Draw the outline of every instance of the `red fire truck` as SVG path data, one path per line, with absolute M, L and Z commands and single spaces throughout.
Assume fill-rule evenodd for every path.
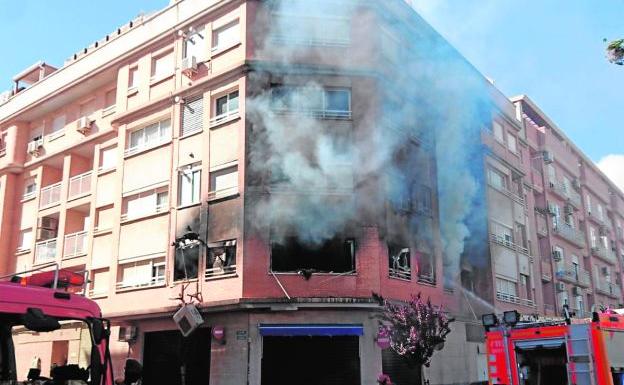
M 93 301 L 77 293 L 84 290 L 86 281 L 84 275 L 50 266 L 48 271 L 31 271 L 8 277 L 1 277 L 9 280 L 0 282 L 0 385 L 29 384 L 68 384 L 110 385 L 113 383 L 108 346 L 110 330 L 110 323 L 102 317 L 99 306 Z M 75 329 L 80 337 L 76 343 L 82 348 L 82 356 L 71 359 L 65 347 L 65 356 L 49 357 L 55 355 L 54 348 L 50 349 L 43 341 L 57 342 L 58 337 L 71 334 Z M 28 354 L 15 353 L 22 346 L 29 346 Z M 26 342 L 20 346 L 15 339 Z
M 564 306 L 564 319 L 521 321 L 520 316 L 516 311 L 505 312 L 500 322 L 495 314 L 485 314 L 482 319 L 486 332 L 486 346 L 488 357 L 489 384 L 522 385 L 624 385 L 624 315 L 615 309 L 599 313 L 595 311 L 591 319 L 571 319 L 567 306 Z

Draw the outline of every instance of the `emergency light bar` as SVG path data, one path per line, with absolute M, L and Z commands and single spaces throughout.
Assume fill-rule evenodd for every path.
M 16 275 L 12 277 L 11 281 L 22 285 L 23 286 L 35 286 L 51 288 L 59 288 L 82 287 L 85 283 L 85 278 L 83 274 L 78 273 L 68 270 L 60 269 L 57 271 L 47 271 L 34 274 L 27 276 L 22 276 Z

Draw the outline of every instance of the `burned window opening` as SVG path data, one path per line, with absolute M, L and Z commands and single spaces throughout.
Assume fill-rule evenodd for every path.
M 271 270 L 274 272 L 302 272 L 309 274 L 314 272 L 329 273 L 347 273 L 355 271 L 355 240 L 351 238 L 345 238 L 337 236 L 331 239 L 317 245 L 306 243 L 300 240 L 296 236 L 287 237 L 281 242 L 273 241 L 271 247 Z
M 175 250 L 174 281 L 193 279 L 198 278 L 198 267 L 201 250 L 201 244 L 194 244 L 189 246 L 177 247 Z
M 208 245 L 208 259 L 205 274 L 205 278 L 231 276 L 236 274 L 236 240 L 225 241 L 210 243 Z
M 389 276 L 392 278 L 396 278 L 410 280 L 412 275 L 411 268 L 411 255 L 410 248 L 405 246 L 400 246 L 396 244 L 388 244 L 389 270 Z
M 418 281 L 421 282 L 431 284 L 435 284 L 436 280 L 435 273 L 435 263 L 433 254 L 429 253 L 417 252 L 418 276 Z

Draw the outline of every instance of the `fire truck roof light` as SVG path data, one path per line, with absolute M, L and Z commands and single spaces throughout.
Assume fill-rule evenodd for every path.
M 498 319 L 496 315 L 497 314 L 491 313 L 490 314 L 486 314 L 482 315 L 482 320 L 483 326 L 487 329 L 494 326 L 498 325 Z
M 505 311 L 503 314 L 503 320 L 506 325 L 510 326 L 514 326 L 518 323 L 520 319 L 520 314 L 515 310 L 511 310 L 513 311 Z

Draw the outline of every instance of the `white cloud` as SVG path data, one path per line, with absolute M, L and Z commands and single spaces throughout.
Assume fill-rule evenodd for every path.
M 624 192 L 624 154 L 611 154 L 602 158 L 597 164 L 600 169 Z

